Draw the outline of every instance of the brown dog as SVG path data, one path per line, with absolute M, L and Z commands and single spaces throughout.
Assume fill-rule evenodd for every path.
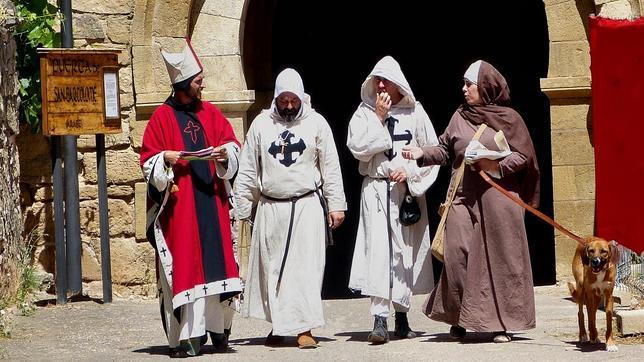
M 602 296 L 605 296 L 606 310 L 606 351 L 618 351 L 612 336 L 613 301 L 612 297 L 617 265 L 619 259 L 617 247 L 603 239 L 595 237 L 588 237 L 584 246 L 578 245 L 577 249 L 572 262 L 572 269 L 576 284 L 568 283 L 572 297 L 578 304 L 579 342 L 600 343 L 596 326 L 596 313 Z M 587 334 L 584 322 L 583 305 L 586 305 L 588 317 L 588 325 L 590 340 Z

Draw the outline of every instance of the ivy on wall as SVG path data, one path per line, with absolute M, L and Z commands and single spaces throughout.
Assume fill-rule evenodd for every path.
M 57 8 L 46 0 L 14 0 L 16 7 L 19 24 L 16 28 L 14 34 L 17 45 L 17 68 L 19 75 L 19 93 L 21 98 L 20 115 L 21 123 L 27 124 L 33 132 L 39 132 L 41 124 L 41 89 L 39 63 L 37 48 L 41 47 L 48 48 L 61 47 L 61 35 L 58 29 L 62 15 Z

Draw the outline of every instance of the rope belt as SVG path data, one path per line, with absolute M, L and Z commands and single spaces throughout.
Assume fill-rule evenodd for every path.
M 261 196 L 269 201 L 280 202 L 290 202 L 291 204 L 289 225 L 284 253 L 281 263 L 276 289 L 276 293 L 278 295 L 289 250 L 293 227 L 295 206 L 298 200 L 316 193 L 320 201 L 323 211 L 326 230 L 325 241 L 327 245 L 333 245 L 333 241 L 331 231 L 327 221 L 328 208 L 326 200 L 320 192 L 321 186 L 316 189 L 308 191 L 300 195 L 287 198 L 278 198 L 262 194 Z

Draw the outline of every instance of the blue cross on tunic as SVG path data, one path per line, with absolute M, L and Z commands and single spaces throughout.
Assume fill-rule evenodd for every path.
M 395 124 L 400 121 L 396 118 L 389 116 L 385 121 L 387 128 L 392 140 L 392 148 L 384 152 L 388 159 L 391 160 L 398 154 L 394 150 L 393 144 L 395 142 L 406 141 L 405 145 L 409 145 L 412 139 L 412 135 L 410 130 L 404 130 L 405 133 L 399 134 L 395 134 Z
M 306 145 L 302 139 L 295 143 L 291 141 L 295 135 L 289 131 L 285 131 L 280 135 L 281 141 L 279 145 L 276 144 L 276 142 L 271 143 L 268 152 L 282 164 L 287 167 L 296 162 L 296 158 L 293 157 L 293 154 L 297 152 L 301 156 L 306 148 Z M 283 155 L 280 161 L 277 156 L 279 154 Z

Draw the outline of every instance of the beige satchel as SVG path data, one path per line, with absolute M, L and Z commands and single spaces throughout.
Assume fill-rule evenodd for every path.
M 440 261 L 444 263 L 444 245 L 445 225 L 448 213 L 451 206 L 457 190 L 463 178 L 465 167 L 464 159 L 456 172 L 456 175 L 449 187 L 446 197 L 445 202 L 440 205 L 438 212 L 441 217 L 438 227 L 431 244 L 431 251 L 433 256 Z M 472 140 L 478 140 L 487 126 L 487 125 L 483 123 L 478 128 Z

